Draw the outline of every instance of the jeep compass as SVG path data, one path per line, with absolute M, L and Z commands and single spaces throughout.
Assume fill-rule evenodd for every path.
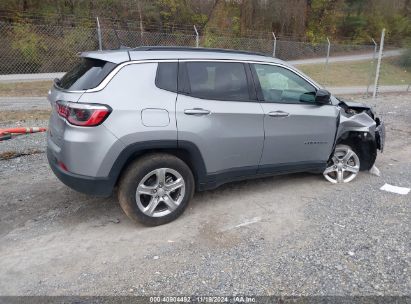
M 332 183 L 344 183 L 352 181 L 360 171 L 370 169 L 375 162 L 378 149 L 382 151 L 384 143 L 384 125 L 375 115 L 371 108 L 363 104 L 344 101 L 333 96 L 310 78 L 283 61 L 263 55 L 243 52 L 194 48 L 142 47 L 134 49 L 86 52 L 81 54 L 79 63 L 60 79 L 56 79 L 48 97 L 52 107 L 48 137 L 47 155 L 52 170 L 61 181 L 75 190 L 93 195 L 109 196 L 116 190 L 122 210 L 132 219 L 147 225 L 159 225 L 172 221 L 184 212 L 195 191 L 213 189 L 224 183 L 258 177 L 299 172 L 313 172 L 321 174 Z

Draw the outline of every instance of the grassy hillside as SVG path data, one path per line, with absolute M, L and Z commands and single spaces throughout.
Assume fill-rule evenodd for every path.
M 367 60 L 365 61 L 330 63 L 326 72 L 325 68 L 325 64 L 301 65 L 295 66 L 318 82 L 330 86 L 366 86 L 369 82 L 374 83 L 374 76 L 376 65 Z M 387 59 L 383 59 L 380 75 L 380 85 L 392 85 L 411 84 L 411 71 L 397 64 L 399 58 L 391 58 Z

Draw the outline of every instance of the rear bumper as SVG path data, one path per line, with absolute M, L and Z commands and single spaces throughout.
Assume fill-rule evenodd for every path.
M 66 185 L 71 188 L 79 192 L 87 194 L 92 195 L 107 197 L 111 196 L 113 191 L 114 185 L 114 181 L 109 178 L 99 178 L 86 176 L 75 174 L 65 171 L 58 166 L 56 157 L 53 154 L 49 147 L 47 150 L 47 155 L 48 161 L 52 170 L 58 179 Z

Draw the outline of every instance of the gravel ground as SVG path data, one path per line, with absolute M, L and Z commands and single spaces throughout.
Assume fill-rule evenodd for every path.
M 46 138 L 45 133 L 36 133 L 32 134 L 18 136 L 13 139 L 4 142 L 0 142 L 0 154 L 7 152 L 25 153 L 40 152 L 46 152 Z M 48 127 L 48 121 L 23 121 L 25 122 L 9 123 L 0 123 L 0 128 L 25 127 Z M 0 172 L 8 165 L 5 161 L 0 167 Z M 13 169 L 13 165 L 9 164 L 11 167 Z
M 381 172 L 381 178 L 364 172 L 349 184 L 333 185 L 325 181 L 321 176 L 309 174 L 296 174 L 228 184 L 214 190 L 196 194 L 191 205 L 181 218 L 165 226 L 149 228 L 131 223 L 122 212 L 115 197 L 102 199 L 79 194 L 61 184 L 50 171 L 44 153 L 0 161 L 0 295 L 229 295 L 236 294 L 261 295 L 410 295 L 411 285 L 410 194 L 403 196 L 378 190 L 386 182 L 398 186 L 411 187 L 411 94 L 386 96 L 379 99 L 377 108 L 387 125 L 387 145 L 384 153 L 378 156 L 377 165 Z M 44 133 L 0 143 L 0 152 L 15 150 L 22 152 L 32 149 L 44 150 Z
M 31 110 L 46 110 L 50 109 L 50 104 L 47 99 L 47 97 L 0 97 L 0 108 L 5 111 L 8 110 L 26 110 L 24 111 Z

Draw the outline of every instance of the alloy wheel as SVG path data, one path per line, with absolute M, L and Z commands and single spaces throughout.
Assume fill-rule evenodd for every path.
M 169 214 L 176 210 L 184 198 L 186 185 L 182 175 L 175 170 L 168 168 L 159 168 L 145 175 L 138 185 L 136 192 L 136 202 L 139 209 L 146 215 L 152 217 L 161 217 Z
M 359 171 L 360 167 L 360 163 L 359 159 L 357 155 L 349 146 L 343 145 L 338 145 L 335 150 L 334 154 L 332 158 L 328 163 L 328 165 L 323 174 L 326 179 L 332 183 L 347 183 L 353 180 L 357 175 Z

